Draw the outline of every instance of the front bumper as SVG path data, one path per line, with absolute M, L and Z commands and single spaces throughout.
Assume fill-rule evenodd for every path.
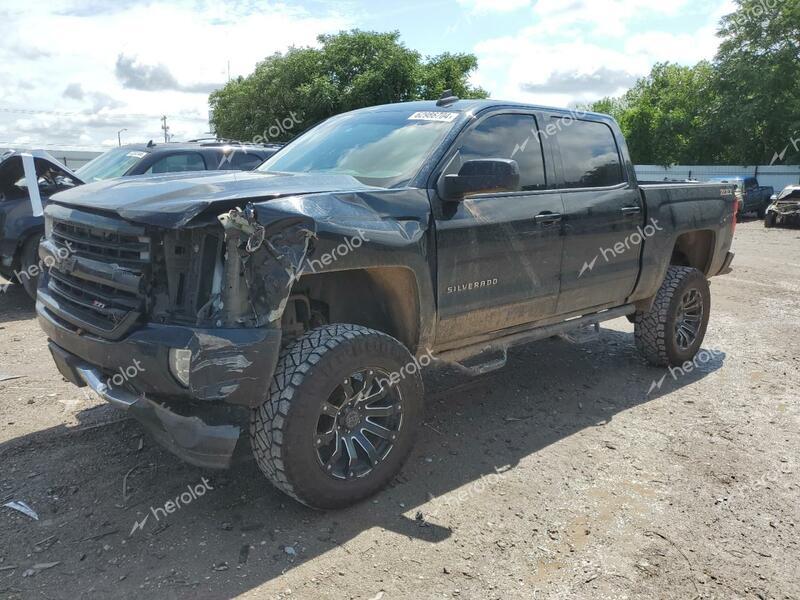
M 126 337 L 117 341 L 105 339 L 80 332 L 58 319 L 40 299 L 37 303 L 37 314 L 40 325 L 51 341 L 61 348 L 104 373 L 114 375 L 136 365 L 137 375 L 127 383 L 138 392 L 153 397 L 165 397 L 212 402 L 221 402 L 250 407 L 259 405 L 264 398 L 278 358 L 281 340 L 280 328 L 203 329 L 174 325 L 147 324 L 133 331 Z M 184 387 L 174 379 L 169 369 L 169 352 L 171 348 L 192 350 L 189 388 Z
M 110 386 L 105 382 L 104 373 L 51 342 L 48 347 L 60 372 L 69 380 L 80 387 L 88 386 L 106 401 L 116 407 L 129 413 L 141 423 L 160 444 L 190 464 L 208 468 L 228 468 L 240 433 L 239 427 L 232 425 L 209 425 L 196 416 L 187 417 L 179 415 L 142 395 L 137 395 L 123 388 Z
M 59 371 L 67 380 L 80 387 L 88 386 L 109 403 L 130 413 L 165 447 L 191 464 L 212 468 L 228 467 L 240 433 L 239 427 L 227 424 L 209 425 L 197 416 L 228 405 L 258 406 L 265 397 L 277 362 L 282 332 L 277 328 L 237 329 L 197 329 L 181 326 L 148 324 L 134 331 L 123 340 L 113 341 L 84 334 L 61 321 L 40 300 L 37 304 L 38 321 L 50 340 L 50 349 Z M 190 384 L 187 389 L 176 381 L 169 369 L 169 351 L 172 347 L 191 349 Z M 169 409 L 162 402 L 180 409 L 180 414 Z

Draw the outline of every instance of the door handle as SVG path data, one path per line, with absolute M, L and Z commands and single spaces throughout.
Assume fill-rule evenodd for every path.
M 535 216 L 534 219 L 535 223 L 545 225 L 545 226 L 552 225 L 561 221 L 563 217 L 563 214 L 545 211 Z
M 635 216 L 641 214 L 642 210 L 641 206 L 635 206 L 631 207 L 624 207 L 620 210 L 624 216 Z

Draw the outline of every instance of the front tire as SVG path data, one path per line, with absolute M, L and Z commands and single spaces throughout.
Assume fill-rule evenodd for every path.
M 259 468 L 276 487 L 305 505 L 321 509 L 343 508 L 375 494 L 397 475 L 411 451 L 423 417 L 423 387 L 418 364 L 399 341 L 381 332 L 357 325 L 335 324 L 312 330 L 282 350 L 266 402 L 251 412 L 251 438 L 253 451 Z M 389 377 L 396 374 L 400 379 L 388 385 Z
M 764 228 L 770 228 L 775 227 L 776 223 L 776 213 L 770 212 L 765 216 L 764 223 Z
M 711 307 L 710 292 L 708 282 L 702 272 L 690 267 L 670 266 L 663 282 L 649 311 L 636 313 L 634 329 L 637 348 L 650 364 L 657 366 L 677 366 L 693 359 L 701 347 L 706 333 Z

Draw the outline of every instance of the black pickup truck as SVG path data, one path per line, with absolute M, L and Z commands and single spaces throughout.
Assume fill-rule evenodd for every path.
M 600 322 L 625 316 L 635 323 L 635 343 L 652 365 L 679 365 L 694 358 L 704 340 L 710 309 L 708 278 L 729 271 L 737 205 L 732 186 L 708 184 L 638 185 L 619 126 L 608 116 L 492 101 L 465 101 L 450 97 L 437 101 L 377 106 L 332 117 L 294 140 L 253 172 L 184 174 L 146 182 L 118 180 L 83 186 L 54 196 L 46 210 L 46 236 L 39 253 L 53 265 L 40 282 L 37 311 L 60 372 L 77 386 L 90 386 L 111 404 L 131 412 L 164 445 L 193 465 L 227 467 L 241 431 L 221 410 L 234 405 L 250 411 L 252 448 L 260 469 L 274 485 L 301 502 L 320 509 L 344 506 L 376 492 L 396 475 L 409 453 L 423 418 L 422 369 L 433 361 L 457 365 L 474 375 L 503 366 L 507 349 L 513 345 L 594 327 Z M 68 258 L 58 258 L 69 243 L 74 250 Z

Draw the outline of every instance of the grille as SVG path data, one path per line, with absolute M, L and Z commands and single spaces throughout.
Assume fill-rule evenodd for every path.
M 150 239 L 145 237 L 125 235 L 115 232 L 67 222 L 53 221 L 52 240 L 61 247 L 71 247 L 73 254 L 104 262 L 112 263 L 135 269 L 141 269 L 150 263 Z
M 61 256 L 62 260 L 56 260 L 49 270 L 46 279 L 46 286 L 40 290 L 40 300 L 53 315 L 73 328 L 109 339 L 119 339 L 131 329 L 143 312 L 145 303 L 142 282 L 149 272 L 151 257 L 151 241 L 142 228 L 131 225 L 124 221 L 66 209 L 58 206 L 52 206 L 47 208 L 51 224 L 49 236 L 43 245 Z

